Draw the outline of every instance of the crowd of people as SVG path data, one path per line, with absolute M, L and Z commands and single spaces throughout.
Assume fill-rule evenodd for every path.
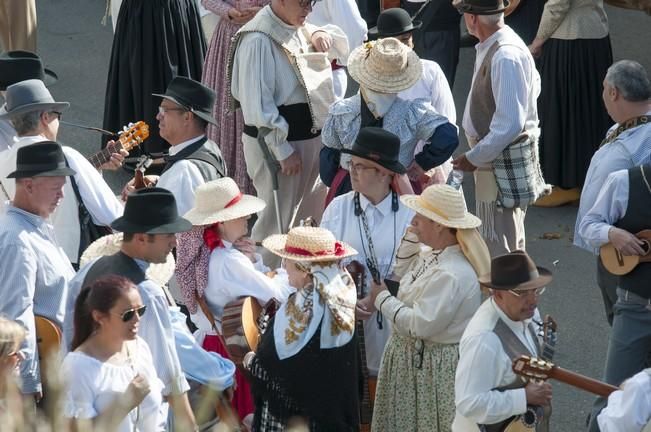
M 114 0 L 106 5 L 113 15 L 115 33 L 104 102 L 104 129 L 113 130 L 139 119 L 149 124 L 149 138 L 130 154 L 122 136 L 103 140 L 101 153 L 90 158 L 56 141 L 62 116 L 71 104 L 54 100 L 47 87 L 58 79 L 37 56 L 35 35 L 0 54 L 0 271 L 0 418 L 3 430 L 51 430 L 144 431 L 185 430 L 316 431 L 501 431 L 516 423 L 540 432 L 551 430 L 552 385 L 519 376 L 512 362 L 521 355 L 550 361 L 554 327 L 537 306 L 553 276 L 526 252 L 525 218 L 529 206 L 554 206 L 579 201 L 574 244 L 597 255 L 597 279 L 611 332 L 603 380 L 610 391 L 597 397 L 586 425 L 589 431 L 637 432 L 651 430 L 651 305 L 649 247 L 651 223 L 651 83 L 648 72 L 634 60 L 613 61 L 603 0 L 549 0 L 538 7 L 527 1 L 513 11 L 508 0 L 403 1 L 401 7 L 378 10 L 351 0 Z M 461 43 L 475 37 L 476 56 L 471 87 L 458 126 L 452 90 Z M 102 178 L 102 170 L 119 170 L 133 154 L 144 155 L 134 177 L 116 194 Z M 474 178 L 475 211 L 470 213 L 464 191 L 463 173 Z M 606 245 L 616 250 L 615 266 L 634 260 L 630 268 L 620 271 L 598 253 Z M 142 173 L 148 156 L 163 162 L 148 173 Z M 461 126 L 469 148 L 459 152 Z M 469 35 L 460 36 L 461 15 Z M 214 28 L 204 17 L 220 17 Z

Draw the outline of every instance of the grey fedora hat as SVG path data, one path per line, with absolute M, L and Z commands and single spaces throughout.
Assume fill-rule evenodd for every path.
M 68 102 L 55 102 L 52 96 L 42 80 L 35 79 L 30 79 L 8 86 L 5 96 L 6 103 L 0 109 L 0 119 L 4 119 L 34 111 L 61 111 L 66 109 L 70 106 Z

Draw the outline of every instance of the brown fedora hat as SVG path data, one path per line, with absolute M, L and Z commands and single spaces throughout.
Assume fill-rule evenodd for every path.
M 510 253 L 493 258 L 491 262 L 491 273 L 480 277 L 479 281 L 481 285 L 494 290 L 530 290 L 545 286 L 552 280 L 552 275 L 550 271 L 542 267 L 537 267 L 533 261 L 525 251 L 518 250 Z

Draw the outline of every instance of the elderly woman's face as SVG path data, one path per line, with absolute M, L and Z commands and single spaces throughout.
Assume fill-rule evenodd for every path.
M 286 258 L 282 260 L 282 266 L 287 272 L 289 283 L 293 288 L 299 289 L 305 287 L 308 283 L 310 279 L 308 273 L 298 265 L 298 262 Z

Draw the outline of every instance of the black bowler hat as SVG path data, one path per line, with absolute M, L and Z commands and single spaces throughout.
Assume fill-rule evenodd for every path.
M 377 22 L 377 26 L 368 30 L 368 34 L 372 37 L 377 37 L 381 38 L 397 36 L 406 33 L 411 32 L 421 27 L 422 22 L 417 20 L 413 22 L 411 17 L 407 11 L 401 8 L 391 8 L 383 11 L 379 16 Z
M 505 11 L 509 5 L 509 0 L 462 0 L 459 2 L 454 2 L 453 4 L 460 12 L 477 15 L 494 15 Z
M 404 174 L 407 170 L 399 161 L 400 140 L 398 136 L 381 128 L 375 127 L 366 127 L 361 129 L 353 145 L 352 149 L 342 149 L 341 152 L 372 161 L 393 172 L 400 174 Z
M 189 231 L 193 225 L 186 219 L 179 217 L 175 198 L 171 192 L 162 188 L 144 188 L 129 195 L 125 206 L 123 215 L 112 222 L 111 226 L 114 230 L 126 233 L 163 234 L 169 234 Z
M 535 289 L 545 286 L 552 280 L 552 275 L 550 271 L 542 267 L 537 267 L 533 261 L 525 251 L 517 250 L 510 253 L 493 258 L 491 262 L 491 274 L 480 276 L 479 281 L 482 286 L 496 290 L 516 290 L 521 291 Z
M 189 78 L 181 76 L 177 76 L 171 81 L 166 90 L 165 94 L 154 94 L 152 95 L 162 97 L 186 108 L 197 116 L 210 123 L 218 125 L 212 114 L 212 111 L 215 99 L 215 92 L 202 84 Z
M 57 75 L 52 71 L 44 68 L 41 60 L 39 56 L 31 52 L 27 51 L 15 50 L 17 51 L 8 51 L 0 54 L 0 91 L 4 91 L 8 86 L 25 80 L 34 79 L 38 79 L 44 82 L 46 86 L 54 84 L 58 79 Z
M 58 143 L 51 141 L 45 141 L 18 148 L 16 162 L 16 171 L 11 173 L 6 177 L 17 179 L 21 178 L 40 177 L 73 176 L 77 173 L 67 166 L 65 158 L 61 147 Z

